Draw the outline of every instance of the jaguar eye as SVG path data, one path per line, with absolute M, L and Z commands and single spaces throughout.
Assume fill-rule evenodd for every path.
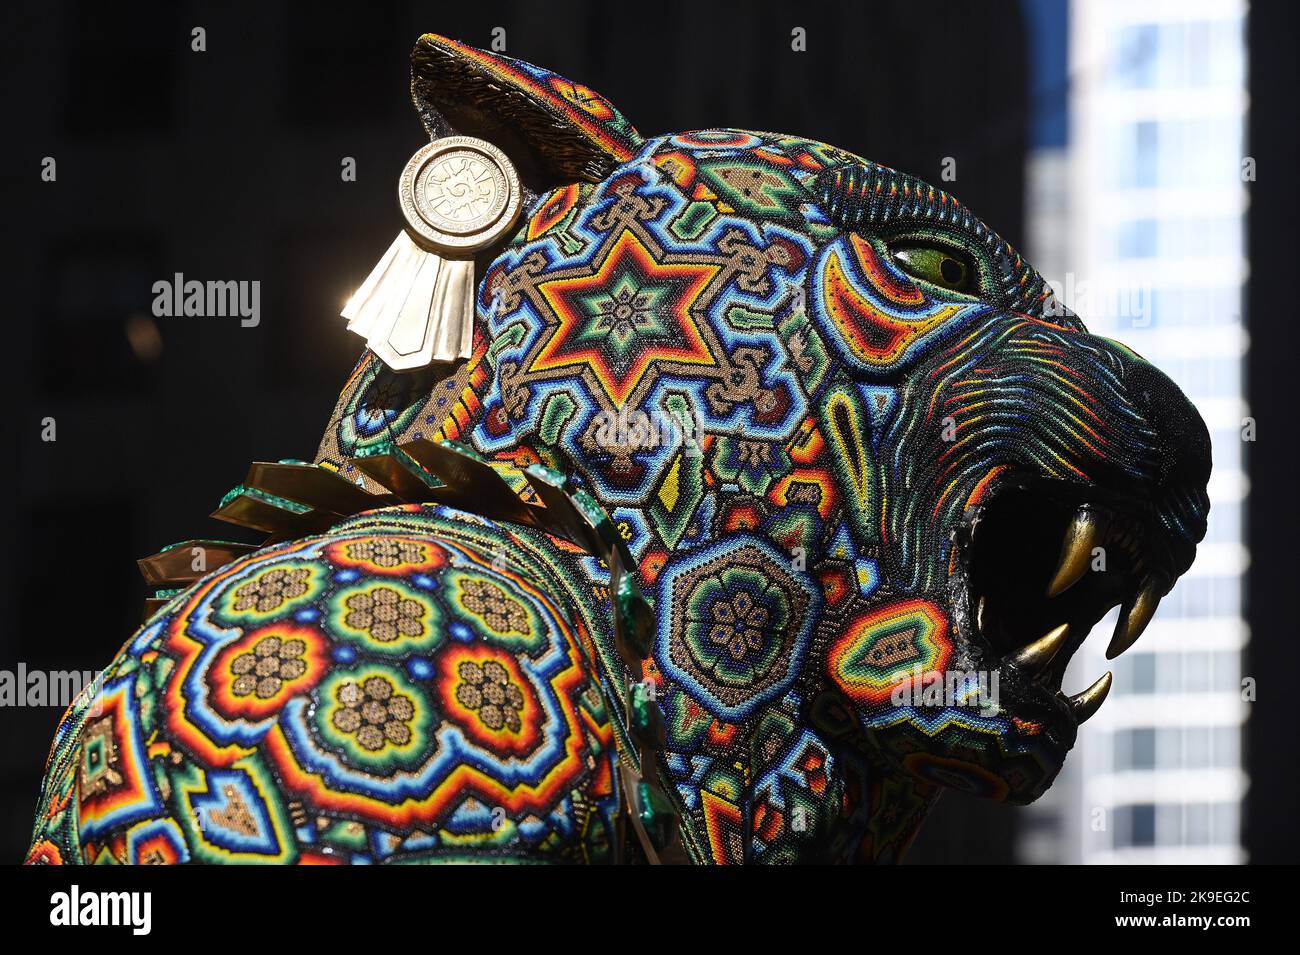
M 950 248 L 932 245 L 910 244 L 897 246 L 891 249 L 894 260 L 902 270 L 914 277 L 946 289 L 972 295 L 978 293 L 978 276 L 973 264 L 965 254 Z

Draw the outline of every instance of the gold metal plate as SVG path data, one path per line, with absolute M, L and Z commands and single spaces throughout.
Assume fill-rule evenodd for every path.
M 259 545 L 207 540 L 190 540 L 178 544 L 169 549 L 138 560 L 137 564 L 144 580 L 150 586 L 159 588 L 186 585 L 215 570 L 255 550 Z M 195 569 L 196 549 L 202 550 L 201 569 Z
M 310 507 L 344 516 L 397 503 L 397 499 L 391 495 L 372 494 L 336 472 L 311 464 L 297 464 L 253 462 L 245 479 L 245 484 Z

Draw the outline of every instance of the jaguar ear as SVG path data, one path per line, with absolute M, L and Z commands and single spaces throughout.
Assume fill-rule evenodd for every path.
M 524 185 L 535 194 L 578 181 L 603 181 L 614 166 L 631 158 L 643 141 L 637 130 L 603 97 L 589 88 L 531 64 L 478 49 L 435 34 L 421 36 L 412 53 L 412 98 L 431 139 L 455 134 L 472 136 L 488 141 L 503 151 L 514 163 Z
M 406 371 L 472 356 L 477 281 L 475 260 L 511 234 L 520 212 L 538 196 L 559 187 L 604 180 L 616 165 L 630 159 L 642 143 L 640 135 L 604 98 L 585 87 L 529 64 L 479 50 L 429 33 L 418 40 L 412 55 L 412 97 L 432 141 L 414 153 L 399 178 L 399 200 L 407 225 L 341 311 L 349 326 L 393 371 Z

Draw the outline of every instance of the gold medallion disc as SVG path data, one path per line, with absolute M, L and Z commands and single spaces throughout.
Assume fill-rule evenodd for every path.
M 453 136 L 434 141 L 417 151 L 408 162 L 399 179 L 398 191 L 399 201 L 410 234 L 422 246 L 448 257 L 464 258 L 493 243 L 514 226 L 520 212 L 521 187 L 513 165 L 501 150 L 487 142 L 470 136 Z

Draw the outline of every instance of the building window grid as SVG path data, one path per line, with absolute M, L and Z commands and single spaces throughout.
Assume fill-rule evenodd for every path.
M 1229 192 L 1245 190 L 1227 175 L 1239 168 L 1244 117 L 1240 111 L 1198 116 L 1192 100 L 1214 89 L 1244 94 L 1244 17 L 1239 13 L 1229 21 L 1178 20 L 1175 4 L 1160 4 L 1158 22 L 1121 23 L 1108 31 L 1121 60 L 1111 70 L 1089 121 L 1101 127 L 1092 131 L 1114 171 L 1108 205 L 1139 189 L 1150 192 L 1152 212 L 1110 228 L 1093 242 L 1099 265 L 1121 272 L 1126 261 L 1140 264 L 1214 256 L 1243 259 L 1241 217 L 1200 224 L 1205 234 L 1197 236 L 1175 201 L 1162 201 L 1162 193 L 1197 185 Z M 1096 728 L 1091 734 L 1110 737 L 1099 751 L 1109 753 L 1115 771 L 1216 770 L 1240 774 L 1240 724 Z M 1109 849 L 1150 849 L 1155 858 L 1162 847 L 1239 846 L 1239 809 L 1235 804 L 1182 801 L 1113 806 L 1112 839 L 1084 845 L 1084 859 Z M 1117 661 L 1120 695 L 1235 690 L 1240 681 L 1240 652 L 1159 650 L 1127 655 Z M 1115 331 L 1132 327 L 1137 350 L 1154 352 L 1185 328 L 1240 325 L 1242 290 L 1238 281 L 1217 286 L 1212 283 L 1189 291 L 1168 287 L 1151 289 L 1148 321 L 1113 320 Z M 1180 358 L 1159 363 L 1194 400 L 1242 398 L 1241 356 L 1225 356 L 1207 338 L 1203 354 L 1178 341 Z M 1176 588 L 1161 605 L 1164 618 L 1240 618 L 1242 581 L 1240 575 L 1195 578 Z M 1224 515 L 1212 517 L 1207 542 L 1241 543 L 1241 501 L 1215 502 Z M 1213 439 L 1215 472 L 1241 472 L 1240 435 L 1220 423 Z M 1182 98 L 1185 114 L 1171 121 L 1142 115 L 1138 98 L 1156 92 L 1168 100 Z M 1142 15 L 1144 6 L 1114 2 L 1093 7 L 1085 17 L 1102 26 Z
M 1129 696 L 1224 692 L 1236 694 L 1241 675 L 1241 657 L 1240 650 L 1224 650 L 1148 651 L 1131 650 L 1113 664 L 1117 684 L 1112 692 L 1118 697 Z

